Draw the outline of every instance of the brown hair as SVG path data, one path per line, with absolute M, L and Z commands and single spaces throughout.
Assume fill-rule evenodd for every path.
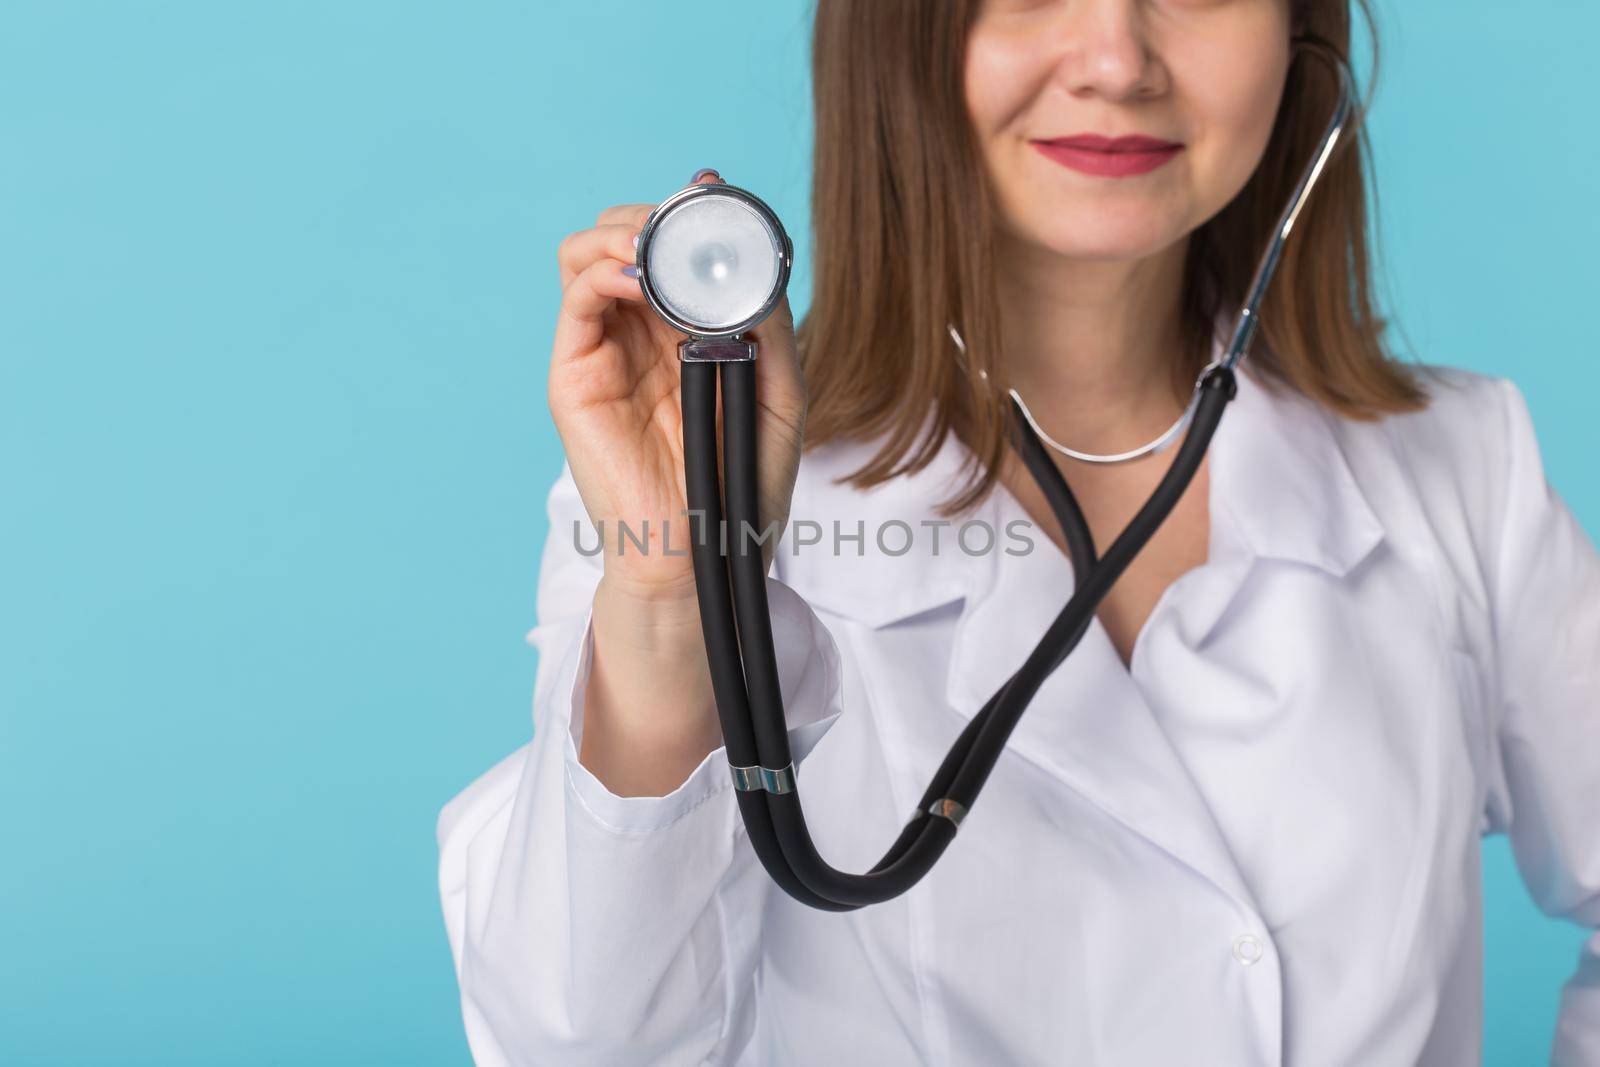
M 1009 430 L 998 301 L 989 267 L 995 224 L 992 201 L 962 91 L 966 36 L 982 0 L 818 0 L 812 40 L 815 132 L 813 192 L 813 297 L 797 337 L 809 395 L 807 448 L 842 439 L 883 439 L 879 450 L 849 481 L 862 488 L 926 466 L 951 431 L 968 445 L 977 464 L 948 509 L 960 511 L 991 491 L 1006 452 Z M 1373 294 L 1367 232 L 1367 140 L 1364 126 L 1354 119 L 1299 217 L 1262 308 L 1262 326 L 1249 361 L 1341 416 L 1365 420 L 1425 406 L 1428 397 L 1411 369 L 1388 355 Z M 1327 64 L 1301 50 L 1293 58 L 1273 133 L 1257 170 L 1233 202 L 1191 235 L 1185 273 L 1185 353 L 1173 363 L 1175 396 L 1184 397 L 1210 353 L 1215 315 L 1241 302 L 1263 249 L 1336 104 L 1337 83 Z M 1367 0 L 1292 0 L 1297 41 L 1349 60 L 1352 5 L 1373 25 Z M 945 324 L 958 324 L 969 354 L 959 361 Z

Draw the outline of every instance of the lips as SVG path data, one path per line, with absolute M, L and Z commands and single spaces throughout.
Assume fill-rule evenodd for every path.
M 1140 135 L 1126 135 L 1114 138 L 1093 134 L 1082 134 L 1069 137 L 1057 138 L 1036 142 L 1042 144 L 1059 145 L 1093 151 L 1134 153 L 1160 151 L 1181 148 L 1181 143 Z
M 1126 135 L 1114 138 L 1093 134 L 1081 134 L 1070 137 L 1031 141 L 1035 148 L 1053 161 L 1085 174 L 1108 177 L 1126 177 L 1153 171 L 1175 157 L 1184 147 L 1181 143 L 1140 135 Z

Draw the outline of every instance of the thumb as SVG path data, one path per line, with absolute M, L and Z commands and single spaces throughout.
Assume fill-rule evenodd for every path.
M 792 314 L 787 296 L 784 296 L 769 316 L 745 335 L 759 345 L 760 353 L 756 361 L 757 390 L 763 405 L 797 428 L 803 424 L 806 405 L 805 391 L 795 338 Z

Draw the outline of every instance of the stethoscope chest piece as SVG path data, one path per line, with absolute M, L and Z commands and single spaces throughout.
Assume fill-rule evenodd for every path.
M 690 185 L 662 202 L 651 212 L 640 235 L 636 258 L 643 295 L 656 313 L 690 337 L 680 344 L 680 357 L 687 362 L 733 362 L 754 359 L 756 346 L 739 336 L 768 317 L 784 297 L 793 262 L 793 245 L 776 213 L 760 198 L 742 188 L 721 183 Z

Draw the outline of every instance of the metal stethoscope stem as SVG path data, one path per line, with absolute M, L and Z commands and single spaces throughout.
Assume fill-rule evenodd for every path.
M 1259 263 L 1225 352 L 1202 371 L 1187 409 L 1174 426 L 1140 449 L 1109 456 L 1071 451 L 1043 434 L 1014 390 L 1016 447 L 1062 525 L 1073 561 L 1077 589 L 1024 663 L 970 722 L 947 755 L 898 838 L 871 871 L 857 875 L 832 868 L 818 852 L 806 826 L 789 747 L 766 589 L 766 568 L 759 541 L 744 534 L 760 530 L 753 348 L 732 335 L 683 344 L 682 383 L 685 461 L 689 509 L 701 517 L 691 551 L 717 707 L 742 816 L 760 860 L 779 886 L 800 902 L 826 910 L 843 911 L 893 898 L 919 881 L 947 849 L 1034 694 L 1084 635 L 1103 597 L 1175 505 L 1197 470 L 1235 388 L 1235 367 L 1248 352 L 1259 322 L 1259 306 L 1299 213 L 1332 153 L 1352 110 L 1352 78 L 1339 61 L 1340 102 Z M 1078 506 L 1046 447 L 1089 462 L 1121 462 L 1162 449 L 1179 440 L 1177 456 L 1149 500 L 1099 560 Z M 723 471 L 719 478 L 717 390 L 721 382 Z M 725 521 L 731 534 L 725 546 L 719 535 Z

